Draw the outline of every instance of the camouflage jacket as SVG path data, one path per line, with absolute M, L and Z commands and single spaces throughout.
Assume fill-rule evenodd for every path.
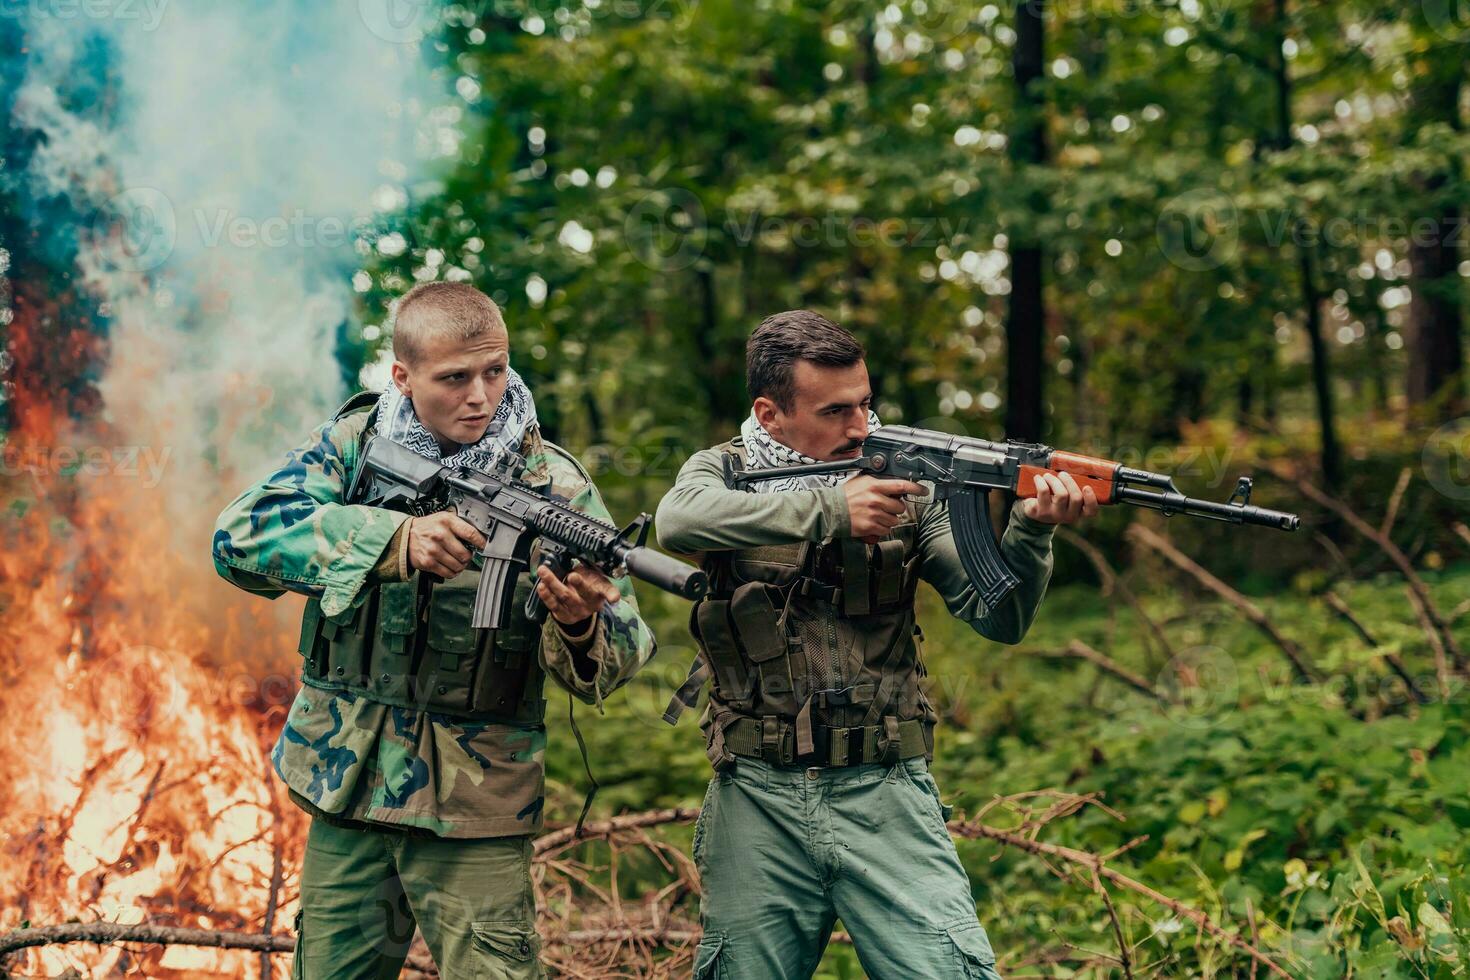
M 532 834 L 542 828 L 545 726 L 481 723 L 382 704 L 349 692 L 333 692 L 302 685 L 271 757 L 277 772 L 308 811 L 331 818 L 412 828 L 452 839 Z M 216 569 L 226 580 L 250 592 L 275 598 L 289 590 L 319 599 L 324 614 L 335 615 L 364 600 L 373 586 L 405 576 L 398 531 L 407 516 L 387 510 L 343 503 L 369 413 L 361 410 L 324 424 L 271 475 L 229 504 L 219 517 L 212 549 Z M 623 598 L 601 611 L 587 655 L 597 666 L 591 680 L 579 676 L 563 631 L 549 618 L 541 633 L 540 656 L 544 671 L 581 701 L 601 707 L 603 698 L 628 680 L 656 651 L 653 635 L 640 617 L 630 580 L 615 579 Z M 520 447 L 527 460 L 526 483 L 550 485 L 552 494 L 589 516 L 610 520 L 600 495 L 574 457 L 543 439 L 534 425 Z

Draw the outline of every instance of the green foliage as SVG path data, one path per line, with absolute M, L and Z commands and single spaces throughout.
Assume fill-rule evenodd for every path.
M 620 454 L 617 474 L 666 485 L 675 468 L 654 465 L 662 448 L 686 452 L 725 437 L 744 412 L 742 343 L 755 322 L 780 309 L 810 305 L 835 315 L 863 338 L 884 419 L 1000 436 L 1010 241 L 1041 240 L 1048 260 L 1045 393 L 1048 442 L 1119 459 L 1232 448 L 1236 464 L 1195 487 L 1222 496 L 1256 456 L 1310 463 L 1320 447 L 1305 331 L 1303 261 L 1322 300 L 1323 330 L 1351 473 L 1350 499 L 1373 500 L 1380 470 L 1412 457 L 1423 435 L 1403 425 L 1408 288 L 1464 293 L 1465 281 L 1413 282 L 1407 254 L 1416 220 L 1470 202 L 1458 165 L 1470 148 L 1470 132 L 1414 110 L 1418 83 L 1464 63 L 1451 28 L 1415 5 L 1209 2 L 1049 4 L 1045 90 L 1048 161 L 1020 167 L 1006 153 L 1015 114 L 1010 65 L 1012 9 L 930 0 L 883 5 L 838 1 L 567 2 L 513 16 L 516 4 L 448 6 L 434 56 L 447 59 L 458 84 L 446 117 L 463 136 L 442 187 L 409 190 L 409 209 L 384 221 L 410 243 L 402 253 L 371 256 L 364 319 L 383 323 L 389 301 L 418 279 L 467 278 L 505 307 L 517 366 L 537 391 L 546 427 L 559 442 Z M 1321 556 L 1296 542 L 1275 564 L 1242 561 L 1221 571 L 1284 581 Z M 1428 548 L 1464 552 L 1438 521 Z
M 1470 593 L 1465 545 L 1449 529 L 1463 514 L 1463 456 L 1436 465 L 1403 402 L 1409 288 L 1464 298 L 1465 280 L 1418 282 L 1408 260 L 1415 219 L 1470 205 L 1466 128 L 1436 115 L 1426 87 L 1464 71 L 1463 25 L 1444 22 L 1454 4 L 1198 2 L 1047 4 L 1046 163 L 1019 167 L 1006 151 L 1018 121 L 1010 69 L 1014 6 L 927 0 L 702 0 L 698 3 L 567 3 L 510 18 L 496 4 L 448 8 L 438 46 L 459 81 L 459 152 L 442 188 L 394 217 L 410 248 L 372 257 L 364 308 L 371 323 L 417 278 L 469 278 L 501 302 L 512 330 L 514 363 L 532 384 L 549 431 L 587 460 L 615 515 L 651 508 L 689 453 L 728 435 L 744 412 L 742 342 L 762 316 L 799 305 L 829 311 L 862 336 L 885 420 L 1000 436 L 1010 242 L 1041 241 L 1046 254 L 1046 439 L 1059 445 L 1177 474 L 1185 492 L 1222 499 L 1244 473 L 1258 476 L 1255 503 L 1302 512 L 1307 525 L 1293 537 L 1175 519 L 1167 528 L 1180 548 L 1256 600 L 1328 680 L 1295 686 L 1278 650 L 1228 608 L 1194 595 L 1176 572 L 1126 543 L 1127 514 L 1110 510 L 1085 530 L 1164 625 L 1178 658 L 1168 663 L 1129 608 L 1096 592 L 1091 564 L 1060 541 L 1053 590 L 1024 648 L 979 642 L 932 603 L 923 610 L 936 700 L 944 716 L 936 770 L 940 786 L 971 815 L 996 796 L 1044 788 L 1103 793 L 1124 823 L 1095 808 L 1051 824 L 1041 839 L 1104 853 L 1146 834 L 1115 866 L 1258 943 L 1295 977 L 1458 977 L 1466 961 L 1466 715 L 1462 686 L 1414 705 L 1383 660 L 1398 654 L 1424 690 L 1438 691 L 1432 654 L 1383 555 L 1337 528 L 1269 469 L 1300 466 L 1312 480 L 1320 441 L 1304 303 L 1317 294 L 1344 455 L 1343 484 L 1329 488 L 1377 524 L 1402 468 L 1412 475 L 1392 536 L 1425 571 L 1445 612 Z M 695 802 L 708 767 L 692 721 L 672 731 L 656 720 L 693 656 L 682 603 L 644 595 L 663 653 L 589 728 L 604 812 Z M 1109 917 L 1086 883 L 1057 881 L 1036 858 L 980 841 L 960 845 L 984 919 L 1014 976 L 1121 975 L 1082 966 L 1090 950 L 1117 951 Z M 1133 892 L 1113 892 L 1137 976 L 1251 976 L 1243 955 Z M 1077 661 L 1028 655 L 1082 639 L 1181 700 L 1167 709 Z M 570 738 L 554 738 L 548 751 L 553 813 L 571 819 L 580 803 L 581 770 Z M 1382 644 L 1370 651 L 1319 597 L 1332 584 Z M 850 950 L 831 950 L 822 976 L 861 976 Z M 652 865 L 619 876 L 631 896 L 660 879 Z
M 1049 824 L 1039 839 L 1101 854 L 1146 837 L 1111 866 L 1208 916 L 1227 932 L 1249 937 L 1253 918 L 1259 947 L 1300 978 L 1461 976 L 1470 941 L 1470 836 L 1470 719 L 1464 680 L 1453 681 L 1449 698 L 1415 706 L 1381 658 L 1397 652 L 1421 686 L 1435 691 L 1433 659 L 1397 579 L 1386 575 L 1337 588 L 1382 645 L 1373 652 L 1321 601 L 1290 593 L 1260 600 L 1268 616 L 1332 678 L 1320 685 L 1293 685 L 1279 651 L 1226 607 L 1162 589 L 1144 601 L 1148 614 L 1166 626 L 1178 659 L 1162 665 L 1133 614 L 1082 585 L 1055 589 L 1023 647 L 1006 648 L 978 639 L 925 590 L 921 608 L 932 697 L 942 714 L 934 768 L 939 785 L 962 819 L 974 816 L 996 797 L 1047 788 L 1078 794 L 1097 793 L 1124 821 L 1094 807 Z M 657 719 L 691 657 L 678 604 L 649 594 L 648 612 L 663 643 L 660 657 L 607 707 L 606 718 L 583 720 L 602 790 L 599 812 L 692 804 L 701 797 L 709 769 L 691 720 L 672 730 Z M 1107 911 L 1083 880 L 1059 881 L 1036 858 L 983 841 L 959 842 L 981 916 L 1012 975 L 1066 977 L 1094 950 L 1117 954 Z M 1112 892 L 1138 976 L 1247 976 L 1249 959 L 1135 892 Z M 1079 637 L 1181 698 L 1167 708 L 1076 661 L 1035 657 Z M 552 817 L 574 819 L 583 787 L 580 764 L 571 738 L 557 736 L 548 747 Z M 1446 610 L 1470 591 L 1470 565 L 1428 575 L 1432 597 Z M 832 948 L 821 976 L 862 976 L 850 949 Z M 652 864 L 619 875 L 629 896 L 661 880 Z M 1016 818 L 1000 807 L 984 813 L 991 826 L 1014 826 Z M 1042 952 L 1070 952 L 1070 961 L 1038 967 Z M 669 836 L 688 844 L 686 827 Z
M 1004 151 L 1014 114 L 1008 11 L 941 0 L 898 4 L 703 1 L 697 4 L 561 4 L 534 35 L 516 18 L 449 7 L 441 43 L 467 87 L 459 160 L 441 193 L 412 204 L 407 253 L 377 259 L 367 299 L 373 317 L 416 278 L 469 277 L 507 307 L 524 374 L 563 397 L 547 400 L 548 423 L 567 440 L 621 441 L 653 419 L 679 419 L 691 433 L 726 429 L 744 410 L 738 357 L 745 334 L 769 311 L 804 305 L 831 311 L 863 336 L 885 416 L 911 423 L 941 415 L 974 432 L 995 433 L 1000 405 L 1008 240 L 1044 241 L 1048 259 L 1048 439 L 1118 445 L 1177 440 L 1180 424 L 1226 413 L 1265 427 L 1309 416 L 1299 256 L 1311 259 L 1340 396 L 1387 413 L 1404 363 L 1404 282 L 1413 221 L 1468 199 L 1464 179 L 1426 180 L 1467 155 L 1467 133 L 1400 108 L 1418 77 L 1458 58 L 1458 47 L 1413 10 L 1382 3 L 1284 4 L 1281 16 L 1262 3 L 1058 4 L 1048 18 L 1048 163 L 1017 168 Z

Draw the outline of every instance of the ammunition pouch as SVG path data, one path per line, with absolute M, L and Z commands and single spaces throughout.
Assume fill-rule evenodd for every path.
M 359 604 L 335 616 L 324 616 L 316 599 L 308 602 L 301 629 L 304 683 L 322 689 L 350 692 L 380 703 L 467 719 L 521 724 L 541 722 L 547 702 L 542 698 L 544 675 L 539 664 L 540 628 L 521 613 L 532 586 L 528 575 L 517 580 L 511 620 L 500 630 L 476 630 L 469 627 L 480 573 L 469 568 L 451 580 L 432 584 L 417 574 L 408 582 L 387 582 L 371 590 Z
M 704 721 L 710 757 L 717 767 L 739 756 L 755 756 L 779 765 L 841 766 L 930 754 L 934 716 L 920 686 L 919 637 L 912 614 L 922 560 L 918 545 L 919 511 L 911 505 L 908 519 L 875 546 L 850 537 L 824 543 L 792 542 L 708 553 L 705 562 L 712 591 L 691 610 L 690 628 L 701 653 L 663 716 L 671 723 L 696 702 L 699 688 L 707 676 L 711 683 L 710 709 Z

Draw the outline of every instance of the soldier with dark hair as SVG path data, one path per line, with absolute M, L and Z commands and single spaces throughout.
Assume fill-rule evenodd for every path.
M 513 451 L 527 460 L 523 479 L 585 514 L 610 518 L 587 473 L 571 455 L 541 437 L 531 393 L 509 364 L 509 336 L 496 304 L 468 284 L 437 282 L 415 286 L 395 310 L 393 380 L 384 392 L 355 397 L 292 453 L 280 469 L 233 501 L 221 514 L 213 544 L 215 567 L 232 584 L 273 599 L 288 590 L 308 596 L 301 636 L 303 682 L 271 758 L 294 801 L 313 816 L 302 873 L 295 978 L 372 978 L 397 976 L 417 924 L 444 978 L 540 978 L 530 870 L 531 836 L 542 827 L 546 703 L 543 687 L 547 674 L 582 701 L 598 705 L 654 654 L 654 638 L 641 619 L 628 578 L 610 580 L 592 568 L 577 568 L 562 579 L 543 566 L 517 583 L 511 622 L 496 631 L 469 628 L 481 569 L 471 558 L 485 541 L 474 527 L 449 511 L 418 517 L 348 502 L 345 497 L 366 438 L 375 432 L 439 463 L 487 470 Z M 551 615 L 540 626 L 525 616 L 525 599 L 534 587 Z
M 737 438 L 691 457 L 657 510 L 658 539 L 668 551 L 701 555 L 712 589 L 690 618 L 701 656 L 667 717 L 674 719 L 707 676 L 712 689 L 702 725 L 715 770 L 695 830 L 694 853 L 703 880 L 702 937 L 695 964 L 696 978 L 803 978 L 812 976 L 838 917 L 846 927 L 869 977 L 997 980 L 995 958 L 945 823 L 948 814 L 929 771 L 936 715 L 920 685 L 924 670 L 913 599 L 921 578 L 938 591 L 951 613 L 984 637 L 1011 645 L 1020 642 L 1035 616 L 1051 575 L 1053 528 L 1097 512 L 1096 497 L 1067 474 L 1042 476 L 1035 497 L 1014 504 L 1000 550 L 1021 584 L 1002 602 L 988 609 L 965 574 L 951 532 L 946 502 L 923 503 L 924 487 L 907 481 L 838 474 L 806 475 L 753 483 L 749 492 L 726 489 L 722 456 L 732 455 L 749 470 L 858 457 L 868 431 L 878 426 L 861 344 L 847 331 L 812 311 L 792 311 L 769 317 L 753 333 L 747 346 L 747 382 L 754 405 Z

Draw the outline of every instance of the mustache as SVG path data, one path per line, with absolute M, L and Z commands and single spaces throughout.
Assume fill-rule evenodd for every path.
M 860 449 L 863 444 L 862 440 L 850 441 L 841 447 L 835 452 L 839 453 L 843 453 L 851 451 L 855 449 Z

